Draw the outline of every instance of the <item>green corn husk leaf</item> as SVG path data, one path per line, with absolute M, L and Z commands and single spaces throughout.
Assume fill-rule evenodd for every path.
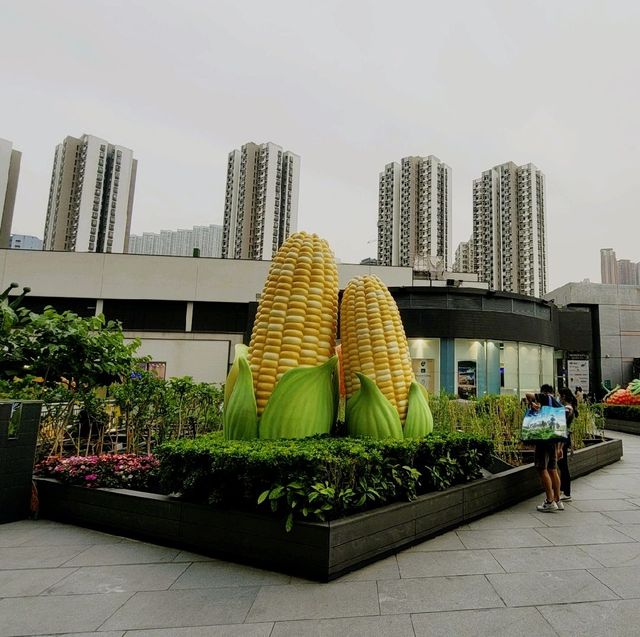
M 225 411 L 238 376 L 239 364 L 239 359 L 243 358 L 247 359 L 249 349 L 247 345 L 243 344 L 235 344 L 235 351 L 234 360 L 226 380 L 224 390 L 224 402 L 223 404 Z
M 408 398 L 408 408 L 404 428 L 404 438 L 422 438 L 433 431 L 433 416 L 429 406 L 427 389 L 415 381 L 411 383 Z
M 270 397 L 260 420 L 259 435 L 260 439 L 288 438 L 301 438 L 319 434 L 329 434 L 336 417 L 338 398 L 338 392 L 336 380 L 337 368 L 337 355 L 317 367 L 304 367 L 292 368 L 283 374 Z
M 376 439 L 383 439 L 387 438 L 402 439 L 403 435 L 400 418 L 397 410 L 382 393 L 373 380 L 363 374 L 357 372 L 356 374 L 360 381 L 360 389 L 347 401 L 346 410 L 346 420 L 348 435 L 356 437 L 367 436 Z
M 230 440 L 245 440 L 258 438 L 257 408 L 254 390 L 252 373 L 246 356 L 237 357 L 238 370 L 228 402 L 225 407 L 223 415 L 224 438 Z

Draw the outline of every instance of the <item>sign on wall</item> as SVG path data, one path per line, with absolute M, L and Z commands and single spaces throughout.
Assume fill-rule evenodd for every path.
M 567 369 L 568 385 L 571 390 L 575 392 L 576 387 L 580 386 L 585 394 L 590 393 L 589 380 L 589 360 L 567 360 Z

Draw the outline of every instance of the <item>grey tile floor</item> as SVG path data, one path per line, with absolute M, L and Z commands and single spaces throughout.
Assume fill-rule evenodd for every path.
M 0 636 L 59 635 L 118 637 L 313 637 L 510 636 L 640 636 L 640 438 L 622 434 L 611 434 L 624 440 L 624 460 L 573 482 L 573 501 L 563 513 L 537 514 L 538 497 L 462 527 L 327 584 L 312 583 L 297 578 L 43 520 L 0 525 Z

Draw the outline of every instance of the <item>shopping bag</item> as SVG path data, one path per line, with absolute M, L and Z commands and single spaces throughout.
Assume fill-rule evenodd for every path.
M 540 407 L 537 411 L 530 408 L 525 414 L 522 425 L 521 435 L 521 439 L 527 442 L 540 441 L 563 441 L 567 439 L 567 425 L 565 407 L 547 406 L 545 405 Z

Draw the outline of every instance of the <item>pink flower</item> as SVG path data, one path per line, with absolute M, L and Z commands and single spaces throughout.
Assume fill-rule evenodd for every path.
M 85 481 L 93 481 L 97 480 L 98 476 L 95 474 L 89 474 L 85 476 Z

